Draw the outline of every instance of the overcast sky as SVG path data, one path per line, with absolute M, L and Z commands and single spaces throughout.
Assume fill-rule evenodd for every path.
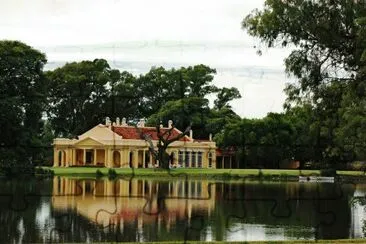
M 46 68 L 51 69 L 67 62 L 99 58 L 105 58 L 115 67 L 138 74 L 147 72 L 151 66 L 178 67 L 199 64 L 204 64 L 216 69 L 215 84 L 220 87 L 237 87 L 244 98 L 231 102 L 236 113 L 244 117 L 255 118 L 263 117 L 269 112 L 281 112 L 285 96 L 283 90 L 285 83 L 290 81 L 284 71 L 284 59 L 290 50 L 280 49 L 265 49 L 262 56 L 258 56 L 254 47 L 259 44 L 257 40 L 249 36 L 241 28 L 241 21 L 253 8 L 262 8 L 264 0 L 187 0 L 183 1 L 171 0 L 17 0 L 0 0 L 0 39 L 14 39 L 22 41 L 46 53 L 49 63 Z

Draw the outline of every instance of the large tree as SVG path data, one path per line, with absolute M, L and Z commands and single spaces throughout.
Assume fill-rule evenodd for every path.
M 148 124 L 155 125 L 156 121 L 160 121 L 164 124 L 167 124 L 169 120 L 173 120 L 175 127 L 181 130 L 183 130 L 191 125 L 192 128 L 195 132 L 195 138 L 207 138 L 208 134 L 206 128 L 208 117 L 210 114 L 210 109 L 208 105 L 209 103 L 208 99 L 197 97 L 189 97 L 173 101 L 170 101 L 163 105 L 160 110 L 156 113 L 149 117 Z
M 269 113 L 264 119 L 246 119 L 231 121 L 225 125 L 223 130 L 214 137 L 220 147 L 225 148 L 235 148 L 241 163 L 240 167 L 261 167 L 278 168 L 280 163 L 284 160 L 288 160 L 294 157 L 293 145 L 295 140 L 296 131 L 287 118 L 286 114 L 281 114 Z
M 202 64 L 188 67 L 182 67 L 178 69 L 173 68 L 168 70 L 162 67 L 154 67 L 147 73 L 138 77 L 136 81 L 136 85 L 137 93 L 141 98 L 139 105 L 140 116 L 147 118 L 156 113 L 168 102 L 193 97 L 197 97 L 203 99 L 211 93 L 218 91 L 218 89 L 212 84 L 213 76 L 216 72 L 216 70 Z
M 84 132 L 102 121 L 106 116 L 113 117 L 120 117 L 127 116 L 133 113 L 134 105 L 132 86 L 134 80 L 133 76 L 126 72 L 121 72 L 118 70 L 111 69 L 107 61 L 103 59 L 96 59 L 92 61 L 87 61 L 68 63 L 63 66 L 52 71 L 47 72 L 47 76 L 50 84 L 49 95 L 49 99 L 48 116 L 56 135 L 61 136 L 72 137 Z
M 243 26 L 251 36 L 257 37 L 268 47 L 280 46 L 293 48 L 293 52 L 285 59 L 286 71 L 297 78 L 296 82 L 288 85 L 286 89 L 288 96 L 286 109 L 306 103 L 311 105 L 314 118 L 311 123 L 317 130 L 317 140 L 316 144 L 321 150 L 322 159 L 331 161 L 343 159 L 345 143 L 359 146 L 363 137 L 348 137 L 347 141 L 344 136 L 346 129 L 364 126 L 365 120 L 359 119 L 355 122 L 352 116 L 363 116 L 359 109 L 354 109 L 350 107 L 360 107 L 365 100 L 366 90 L 365 68 L 366 54 L 365 50 L 366 46 L 366 6 L 363 1 L 345 0 L 290 0 L 286 1 L 278 0 L 266 0 L 263 10 L 255 10 L 244 19 Z
M 16 41 L 0 41 L 0 126 L 1 130 L 0 143 L 0 163 L 2 166 L 15 163 L 25 165 L 29 165 L 38 158 L 39 154 L 42 149 L 40 138 L 41 131 L 43 127 L 42 122 L 42 112 L 44 111 L 46 86 L 43 74 L 43 67 L 47 61 L 44 54 L 23 43 Z

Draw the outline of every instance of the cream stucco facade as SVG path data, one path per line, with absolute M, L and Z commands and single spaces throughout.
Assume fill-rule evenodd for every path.
M 109 168 L 145 168 L 158 167 L 159 165 L 152 156 L 149 150 L 148 144 L 145 140 L 141 139 L 139 133 L 146 131 L 150 133 L 156 133 L 156 128 L 152 127 L 145 127 L 141 123 L 138 129 L 125 123 L 119 124 L 119 121 L 112 124 L 107 120 L 106 124 L 100 124 L 81 135 L 77 139 L 57 138 L 53 140 L 54 154 L 54 167 L 83 166 L 91 165 L 108 167 Z M 192 135 L 183 137 L 181 140 L 173 142 L 168 148 L 167 151 L 171 157 L 171 167 L 208 168 L 216 168 L 216 146 L 215 142 L 210 140 L 204 141 L 194 140 Z M 153 136 L 153 143 L 156 148 L 158 140 Z M 173 128 L 175 134 L 181 133 L 178 129 Z M 161 130 L 167 130 L 171 127 L 166 127 Z

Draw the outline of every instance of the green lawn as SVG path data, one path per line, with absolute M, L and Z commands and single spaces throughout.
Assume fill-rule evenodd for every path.
M 258 169 L 191 169 L 183 168 L 167 170 L 161 169 L 148 169 L 140 168 L 136 169 L 122 168 L 113 168 L 119 174 L 126 175 L 130 175 L 132 174 L 144 176 L 147 175 L 167 175 L 171 174 L 173 175 L 177 174 L 198 175 L 221 175 L 226 174 L 243 176 L 252 175 L 258 175 L 259 171 Z M 54 171 L 56 175 L 88 174 L 95 174 L 96 170 L 100 170 L 104 174 L 108 173 L 109 168 L 95 168 L 73 167 L 43 167 Z M 280 175 L 299 176 L 300 172 L 299 170 L 278 170 L 266 169 L 261 171 L 265 175 Z M 304 175 L 320 174 L 318 170 L 303 170 L 301 173 Z
M 167 170 L 159 169 L 144 169 L 114 168 L 114 169 L 118 175 L 152 176 L 155 177 L 185 176 L 192 177 L 220 177 L 235 176 L 239 177 L 246 176 L 256 176 L 260 173 L 258 169 L 189 169 L 183 168 Z M 108 168 L 95 168 L 73 167 L 43 167 L 54 171 L 55 175 L 66 176 L 95 176 L 96 170 L 100 170 L 104 175 L 108 175 Z M 321 171 L 317 170 L 298 170 L 276 169 L 263 169 L 262 172 L 263 176 L 293 176 L 306 175 L 304 176 L 313 175 L 319 175 Z M 337 171 L 338 174 L 344 176 L 362 176 L 365 174 L 361 171 Z

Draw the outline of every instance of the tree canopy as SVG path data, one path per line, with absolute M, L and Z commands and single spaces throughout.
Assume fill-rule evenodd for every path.
M 0 126 L 1 130 L 0 143 L 0 164 L 9 166 L 9 168 L 15 167 L 19 162 L 23 166 L 29 166 L 34 162 L 39 160 L 38 155 L 42 149 L 40 140 L 40 136 L 42 127 L 42 113 L 45 109 L 46 101 L 46 85 L 43 73 L 43 67 L 47 61 L 44 54 L 23 43 L 16 41 L 0 41 L 0 48 Z
M 366 6 L 363 1 L 343 0 L 325 0 L 321 1 L 303 0 L 266 0 L 262 10 L 257 9 L 243 19 L 242 26 L 251 35 L 257 38 L 268 47 L 288 47 L 293 49 L 289 56 L 285 59 L 286 72 L 297 79 L 295 83 L 289 84 L 285 90 L 288 96 L 285 106 L 288 112 L 293 107 L 310 107 L 309 114 L 311 118 L 308 127 L 314 132 L 317 155 L 315 160 L 336 161 L 345 161 L 355 159 L 364 159 L 365 151 L 364 143 L 365 135 L 359 128 L 365 128 L 366 123 L 364 111 L 366 84 L 365 74 L 366 48 Z M 357 136 L 350 131 L 358 131 Z

